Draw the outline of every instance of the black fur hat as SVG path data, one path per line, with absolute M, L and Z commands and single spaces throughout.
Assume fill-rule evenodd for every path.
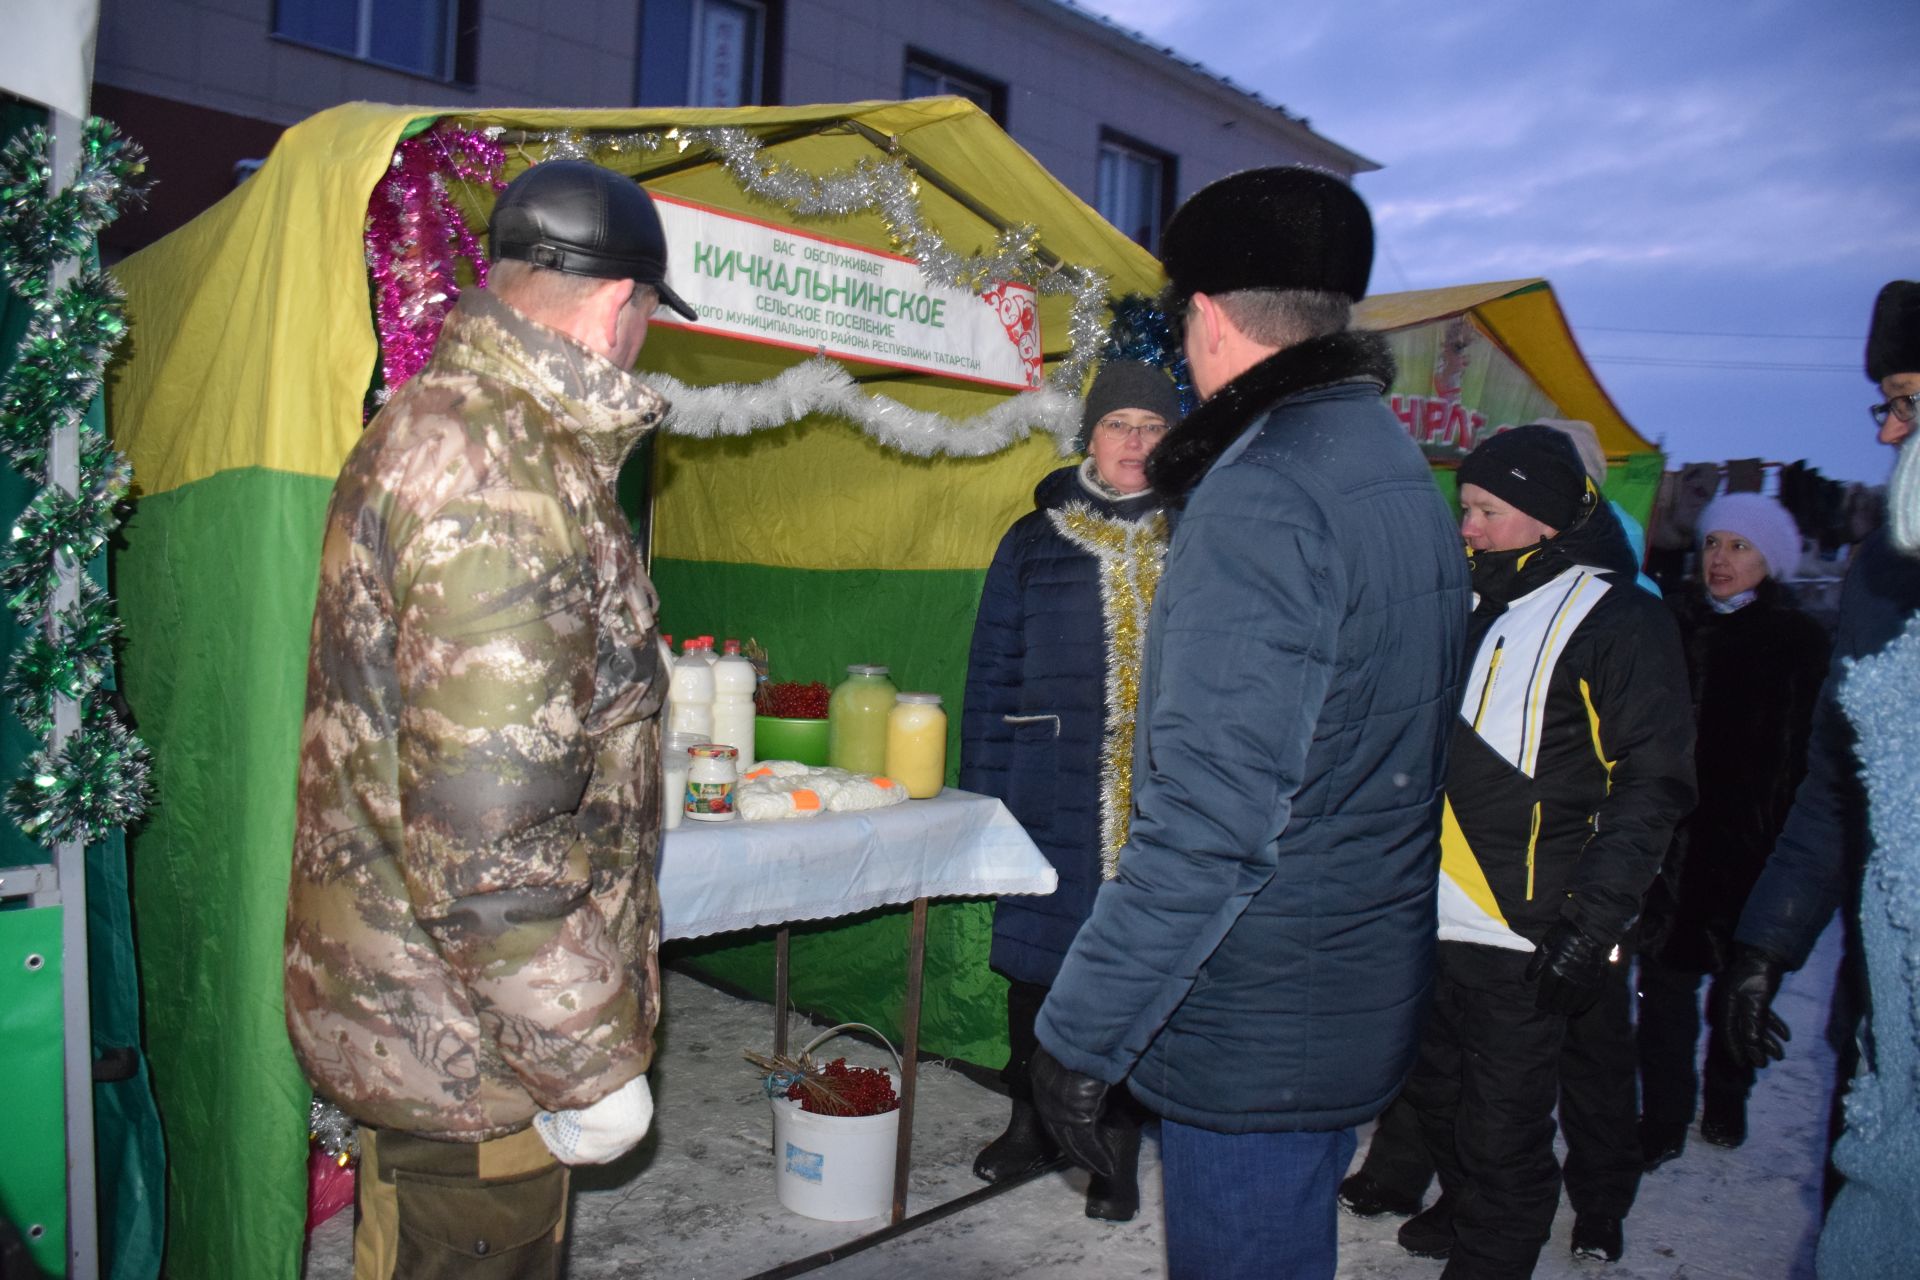
M 1366 205 L 1347 183 L 1320 169 L 1286 166 L 1243 171 L 1211 183 L 1190 197 L 1176 212 L 1163 237 L 1162 257 L 1175 301 L 1182 302 L 1196 293 L 1221 294 L 1243 289 L 1332 291 L 1356 302 L 1365 295 L 1374 251 L 1373 227 Z
M 1177 392 L 1166 372 L 1153 364 L 1132 360 L 1109 360 L 1102 365 L 1086 395 L 1080 431 L 1075 438 L 1076 450 L 1085 453 L 1094 425 L 1117 409 L 1134 408 L 1148 410 L 1160 416 L 1170 427 L 1178 423 L 1181 417 Z
M 1866 374 L 1869 380 L 1878 383 L 1894 373 L 1920 372 L 1920 283 L 1909 281 L 1894 281 L 1885 285 L 1877 297 L 1872 316 L 1865 354 Z

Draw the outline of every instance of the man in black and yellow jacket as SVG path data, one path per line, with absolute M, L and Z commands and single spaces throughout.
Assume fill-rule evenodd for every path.
M 1530 1276 L 1557 1207 L 1561 1174 L 1552 1149 L 1560 1051 L 1568 1016 L 1590 1005 L 1602 988 L 1611 954 L 1638 914 L 1643 894 L 1657 875 L 1674 826 L 1694 804 L 1693 733 L 1683 653 L 1674 623 L 1659 601 L 1639 589 L 1623 530 L 1589 481 L 1571 442 L 1548 426 L 1526 426 L 1490 437 L 1459 468 L 1460 493 L 1476 598 L 1467 645 L 1471 660 L 1447 770 L 1439 899 L 1439 964 L 1433 1008 L 1408 1090 L 1440 1177 L 1443 1198 L 1402 1232 L 1452 1239 L 1432 1252 L 1448 1256 L 1447 1279 Z

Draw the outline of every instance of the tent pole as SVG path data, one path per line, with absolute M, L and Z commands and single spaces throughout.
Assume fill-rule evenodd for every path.
M 69 1279 L 95 1280 L 99 1273 L 87 922 L 88 916 L 84 843 L 67 839 L 54 847 L 62 911 L 64 1070 L 66 1118 Z M 51 109 L 52 139 L 50 189 L 56 195 L 69 181 L 78 163 L 82 122 L 75 116 Z M 67 422 L 56 428 L 48 445 L 47 482 L 71 495 L 78 490 L 78 422 Z M 56 557 L 56 583 L 42 626 L 52 633 L 61 626 L 57 619 L 78 601 L 78 580 L 83 566 L 64 552 Z M 80 709 L 73 697 L 59 696 L 54 701 L 49 751 L 56 755 L 79 728 Z M 49 292 L 56 295 L 79 271 L 79 262 L 68 257 L 53 264 Z

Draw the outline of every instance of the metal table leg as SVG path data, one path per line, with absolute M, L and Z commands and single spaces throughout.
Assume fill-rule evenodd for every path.
M 777 931 L 775 941 L 775 971 L 774 1004 L 776 1023 L 774 1038 L 774 1052 L 776 1056 L 783 1056 L 787 1053 L 788 1034 L 790 933 L 788 927 L 782 926 Z
M 928 903 L 925 897 L 914 899 L 909 935 L 907 980 L 902 1025 L 900 1112 L 896 1153 L 891 1221 L 896 1226 L 905 1218 L 907 1187 L 909 1178 L 917 1078 L 918 1036 L 921 1010 L 925 939 Z

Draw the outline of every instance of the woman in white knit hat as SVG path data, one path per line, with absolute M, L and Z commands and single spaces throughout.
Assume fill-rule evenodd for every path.
M 1755 1073 L 1731 1058 L 1716 1035 L 1709 1042 L 1703 1084 L 1694 1068 L 1700 1031 L 1699 990 L 1704 975 L 1722 971 L 1739 915 L 1781 828 L 1806 765 L 1807 742 L 1815 699 L 1827 669 L 1829 641 L 1821 627 L 1797 608 L 1779 584 L 1798 566 L 1802 543 L 1793 517 L 1771 497 L 1745 493 L 1720 495 L 1701 513 L 1699 591 L 1677 592 L 1671 602 L 1685 637 L 1697 728 L 1698 807 L 1677 832 L 1666 870 L 1649 895 L 1643 923 L 1638 1030 L 1642 1091 L 1641 1142 L 1649 1170 L 1681 1154 L 1698 1099 L 1704 1094 L 1700 1136 L 1716 1146 L 1739 1146 L 1746 1136 L 1746 1101 Z

